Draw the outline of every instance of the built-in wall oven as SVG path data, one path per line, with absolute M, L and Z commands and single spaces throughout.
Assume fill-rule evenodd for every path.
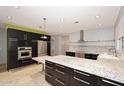
M 18 47 L 18 60 L 25 60 L 33 58 L 32 57 L 32 47 Z

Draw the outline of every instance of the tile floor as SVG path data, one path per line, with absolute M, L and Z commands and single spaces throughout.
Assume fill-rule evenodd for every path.
M 43 71 L 42 70 L 42 64 L 34 64 L 30 65 L 14 69 L 13 69 L 8 72 L 9 71 L 1 72 L 0 73 L 0 86 L 50 86 L 50 84 L 45 80 L 45 76 Z

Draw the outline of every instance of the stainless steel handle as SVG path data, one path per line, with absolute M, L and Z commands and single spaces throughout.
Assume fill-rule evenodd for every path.
M 76 77 L 72 77 L 76 80 L 82 82 L 88 85 L 90 85 L 90 83 L 83 80 Z
M 66 68 L 65 67 L 58 64 L 55 65 L 62 68 Z
M 50 64 L 54 64 L 52 63 L 47 61 L 46 63 Z
M 76 70 L 74 70 L 74 72 L 84 75 L 89 77 L 90 75 Z
M 116 86 L 120 86 L 120 85 L 110 81 L 103 79 L 101 80 L 106 83 L 115 85 Z
M 56 70 L 56 71 L 62 74 L 66 74 L 64 72 L 57 69 Z
M 56 78 L 55 80 L 60 83 L 60 84 L 65 85 L 63 82 Z
M 45 75 L 51 78 L 52 76 L 46 73 Z
M 52 69 L 54 67 L 47 66 L 46 64 L 46 67 Z

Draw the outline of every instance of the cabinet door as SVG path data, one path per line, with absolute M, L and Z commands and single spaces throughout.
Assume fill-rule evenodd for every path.
M 32 57 L 37 57 L 38 55 L 38 50 L 37 41 L 36 40 L 32 40 L 31 44 L 32 50 Z
M 7 68 L 8 70 L 13 68 L 18 67 L 18 57 L 17 59 L 18 55 L 17 50 L 18 42 L 12 41 L 14 42 L 8 42 L 8 46 L 7 55 Z
M 21 40 L 19 41 L 23 40 L 26 40 L 26 32 L 18 30 L 12 29 L 7 29 L 8 37 L 8 39 L 17 39 L 17 41 Z
M 27 40 L 30 41 L 35 40 L 39 40 L 40 38 L 39 39 L 39 34 L 33 33 L 28 32 L 27 35 Z

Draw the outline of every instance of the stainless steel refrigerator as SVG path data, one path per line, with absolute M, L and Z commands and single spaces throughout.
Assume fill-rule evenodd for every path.
M 46 41 L 42 41 L 38 40 L 38 56 L 46 56 L 47 54 L 47 42 Z

